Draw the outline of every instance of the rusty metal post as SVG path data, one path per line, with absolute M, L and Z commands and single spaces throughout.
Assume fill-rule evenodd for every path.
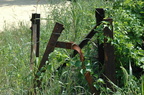
M 100 25 L 101 21 L 103 21 L 104 17 L 105 17 L 105 13 L 104 9 L 100 8 L 96 8 L 95 16 L 96 18 L 96 23 Z M 99 39 L 97 42 L 98 46 L 98 60 L 100 64 L 104 64 L 104 54 L 103 43 L 99 43 Z
M 100 22 L 104 20 L 103 19 L 105 16 L 105 12 L 103 8 L 96 8 L 95 16 L 96 18 L 96 23 L 98 24 L 102 23 Z
M 36 24 L 36 31 L 37 29 L 36 34 L 36 39 L 37 37 L 36 41 L 37 43 L 36 47 L 37 45 L 36 50 L 36 57 L 39 57 L 39 46 L 40 32 L 40 14 L 35 13 L 33 14 L 32 15 L 32 20 L 31 18 L 32 23 L 33 24 L 31 25 Z M 32 30 L 33 32 L 33 29 Z
M 35 62 L 36 56 L 36 33 L 37 29 L 36 28 L 36 24 L 33 24 L 32 27 L 31 40 L 31 53 L 30 64 L 31 62 L 30 66 L 31 70 L 32 70 L 34 62 Z
M 33 65 L 35 61 L 36 56 L 37 57 L 39 57 L 39 44 L 40 30 L 40 14 L 32 14 L 31 22 L 32 22 L 31 28 L 32 32 L 31 33 L 31 56 L 30 60 L 31 66 L 31 70 L 33 67 Z
M 39 78 L 41 75 L 42 72 L 43 74 L 46 70 L 42 68 L 46 65 L 46 61 L 48 61 L 49 54 L 52 52 L 53 52 L 54 49 L 57 41 L 60 35 L 64 28 L 62 24 L 56 23 L 52 33 L 50 39 L 48 43 L 45 51 L 39 66 L 38 69 L 37 73 L 35 74 L 34 85 L 35 83 L 34 88 L 38 87 L 39 89 L 41 84 L 42 78 L 40 80 Z
M 114 58 L 115 60 L 114 51 L 114 47 L 111 43 L 110 40 L 108 43 L 108 38 L 113 39 L 113 30 L 110 30 L 109 27 L 105 27 L 103 31 L 104 33 L 105 38 L 104 41 L 104 74 L 106 82 L 106 86 L 112 89 L 113 90 L 115 90 L 111 87 L 113 86 L 108 82 L 109 80 L 113 82 L 114 84 L 116 82 L 115 77 L 115 65 Z M 112 28 L 112 19 L 107 19 L 104 21 L 108 21 L 110 24 Z

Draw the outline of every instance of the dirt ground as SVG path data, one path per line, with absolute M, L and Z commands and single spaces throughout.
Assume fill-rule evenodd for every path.
M 0 32 L 2 32 L 4 27 L 7 26 L 7 27 L 13 25 L 13 26 L 17 26 L 19 22 L 23 21 L 25 23 L 29 24 L 31 23 L 30 20 L 32 13 L 40 13 L 42 17 L 43 16 L 44 18 L 45 14 L 44 14 L 45 9 L 44 4 L 47 4 L 46 0 L 0 0 Z

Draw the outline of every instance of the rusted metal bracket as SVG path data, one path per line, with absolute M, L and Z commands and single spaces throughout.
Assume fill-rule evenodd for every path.
M 72 49 L 78 52 L 80 56 L 80 60 L 83 62 L 84 61 L 84 57 L 82 53 L 81 48 L 79 46 L 72 42 L 60 42 L 58 40 L 55 47 L 68 49 Z

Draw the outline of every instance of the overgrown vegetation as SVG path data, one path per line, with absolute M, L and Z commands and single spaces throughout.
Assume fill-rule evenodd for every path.
M 143 74 L 144 68 L 144 52 L 142 44 L 144 39 L 144 13 L 143 9 L 144 3 L 142 0 L 76 0 L 76 2 L 67 2 L 63 0 L 60 2 L 56 0 L 50 0 L 52 10 L 50 14 L 49 12 L 46 19 L 47 23 L 42 25 L 41 26 L 40 56 L 37 61 L 35 67 L 36 69 L 42 57 L 46 46 L 56 21 L 64 25 L 65 28 L 59 40 L 62 41 L 75 42 L 77 45 L 93 27 L 96 23 L 95 18 L 95 8 L 104 8 L 106 11 L 106 18 L 110 17 L 114 19 L 113 26 L 114 24 L 114 39 L 112 43 L 115 47 L 115 53 L 116 57 L 115 61 L 116 67 L 116 76 L 118 80 L 116 84 L 113 84 L 113 86 L 116 90 L 115 92 L 104 86 L 105 82 L 103 80 L 100 75 L 103 71 L 99 71 L 98 62 L 96 59 L 97 53 L 97 46 L 95 42 L 99 35 L 95 35 L 88 44 L 83 50 L 84 55 L 85 59 L 86 70 L 91 71 L 95 77 L 94 85 L 96 89 L 101 91 L 101 95 L 144 95 L 144 78 Z M 28 94 L 29 91 L 33 92 L 33 71 L 30 70 L 30 57 L 31 33 L 29 27 L 23 23 L 19 23 L 19 28 L 13 26 L 9 29 L 5 28 L 4 31 L 0 35 L 0 84 L 0 95 L 19 95 L 19 94 L 23 95 Z M 50 54 L 49 59 L 49 65 L 47 65 L 47 70 L 45 74 L 42 74 L 43 78 L 42 87 L 42 91 L 37 89 L 37 93 L 40 95 L 91 95 L 89 88 L 85 79 L 83 75 L 83 71 L 81 68 L 81 63 L 78 56 L 74 58 L 70 58 L 71 50 L 55 49 L 53 53 Z M 61 71 L 53 73 L 59 65 L 63 64 L 68 59 L 67 68 L 65 68 Z M 47 6 L 43 6 L 47 9 L 48 10 Z

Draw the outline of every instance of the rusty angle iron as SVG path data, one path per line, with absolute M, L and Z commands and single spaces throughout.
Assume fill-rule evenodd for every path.
M 46 49 L 44 53 L 39 66 L 37 71 L 35 75 L 34 82 L 35 82 L 34 87 L 34 88 L 39 87 L 39 89 L 41 84 L 42 78 L 39 80 L 41 74 L 42 73 L 43 73 L 47 70 L 43 69 L 42 68 L 46 65 L 46 61 L 48 61 L 48 57 L 51 52 L 53 52 L 53 51 L 55 47 L 55 45 L 60 35 L 64 28 L 62 24 L 56 23 L 53 30 L 50 38 L 48 43 L 46 47 Z M 40 75 L 38 75 L 39 73 Z
M 84 57 L 82 53 L 81 48 L 73 42 L 63 42 L 57 41 L 56 45 L 55 46 L 55 47 L 68 49 L 72 49 L 78 52 L 79 53 L 81 62 L 85 61 L 84 60 Z

